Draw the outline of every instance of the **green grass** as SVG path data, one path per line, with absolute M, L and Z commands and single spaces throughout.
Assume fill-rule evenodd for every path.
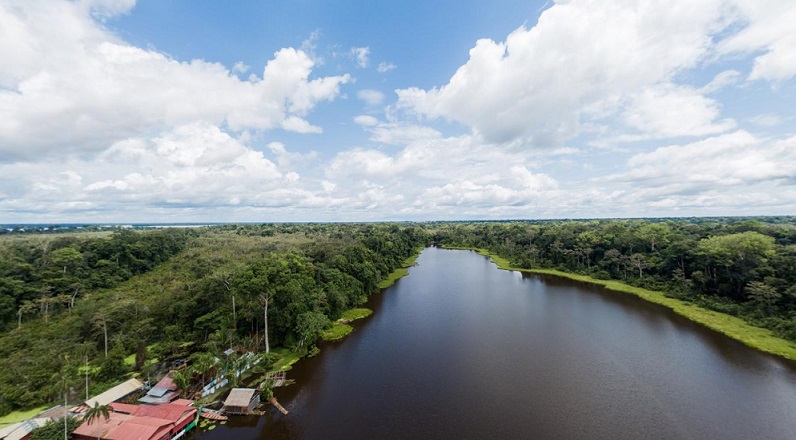
M 381 289 L 385 289 L 391 286 L 399 279 L 409 274 L 408 270 L 405 268 L 411 267 L 417 264 L 415 261 L 420 254 L 421 250 L 416 251 L 416 253 L 404 260 L 402 267 L 397 269 L 390 274 L 385 279 L 378 283 L 377 287 Z
M 293 364 L 297 362 L 300 359 L 306 354 L 306 350 L 294 351 L 287 348 L 279 347 L 270 351 L 281 356 L 281 359 L 276 362 L 271 369 L 274 371 L 286 371 L 291 369 Z
M 364 318 L 370 316 L 373 312 L 372 310 L 365 308 L 356 308 L 345 311 L 342 314 L 341 320 L 353 321 L 355 320 Z
M 372 310 L 365 308 L 354 308 L 344 312 L 339 320 L 333 323 L 332 327 L 323 332 L 321 338 L 324 341 L 338 341 L 349 335 L 353 330 L 352 326 L 348 325 L 349 322 L 370 316 L 373 312 Z
M 332 327 L 322 332 L 321 339 L 324 341 L 337 341 L 342 339 L 348 335 L 353 331 L 353 327 L 347 324 L 340 322 L 334 322 Z
M 49 408 L 48 406 L 43 406 L 36 408 L 32 409 L 23 411 L 16 411 L 8 414 L 4 416 L 0 417 L 0 426 L 13 424 L 21 422 L 31 418 Z
M 152 351 L 158 344 L 152 344 L 146 347 L 147 351 L 147 357 L 144 366 L 152 365 L 160 361 L 156 358 L 150 358 L 149 355 Z M 132 368 L 135 364 L 136 358 L 136 353 L 134 353 L 124 358 L 124 363 Z M 193 344 L 193 342 L 189 342 L 187 346 L 184 342 L 181 346 L 185 347 Z
M 587 276 L 549 269 L 525 269 L 512 267 L 508 260 L 493 254 L 483 249 L 445 247 L 449 249 L 459 249 L 474 250 L 480 254 L 491 258 L 500 269 L 558 276 L 578 281 L 600 285 L 610 290 L 634 295 L 646 300 L 663 306 L 686 318 L 741 342 L 747 346 L 792 360 L 796 360 L 796 343 L 785 340 L 776 336 L 769 330 L 753 326 L 741 319 L 733 316 L 703 308 L 688 302 L 666 296 L 664 292 L 650 290 L 628 285 L 618 281 L 597 279 Z

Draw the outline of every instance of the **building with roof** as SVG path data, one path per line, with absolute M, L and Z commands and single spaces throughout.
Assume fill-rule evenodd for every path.
M 143 387 L 143 383 L 137 379 L 130 379 L 92 398 L 86 401 L 84 405 L 88 407 L 93 407 L 97 404 L 102 405 L 106 405 L 121 400 L 139 390 Z
M 256 389 L 246 388 L 233 388 L 225 401 L 221 411 L 222 413 L 247 415 L 252 413 L 254 408 L 260 403 L 260 397 Z
M 55 420 L 60 420 L 64 417 L 70 415 L 69 408 L 63 405 L 57 405 L 37 414 L 35 418 L 47 418 Z
M 35 430 L 51 421 L 51 418 L 33 418 L 5 427 L 0 430 L 0 440 L 25 440 L 29 438 L 31 433 Z
M 145 396 L 138 400 L 139 402 L 152 405 L 157 405 L 171 402 L 178 398 L 179 394 L 177 391 L 177 387 L 172 378 L 167 375 L 148 391 Z
M 95 439 L 118 440 L 168 440 L 192 428 L 195 424 L 197 409 L 192 406 L 193 400 L 179 399 L 173 402 L 159 405 L 135 405 L 120 403 L 110 403 L 112 410 L 108 419 L 101 417 L 90 423 L 86 422 L 79 426 L 73 433 L 73 439 L 78 440 L 91 440 Z

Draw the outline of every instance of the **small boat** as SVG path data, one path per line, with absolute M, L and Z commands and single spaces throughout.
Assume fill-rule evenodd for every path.
M 219 411 L 210 409 L 203 408 L 199 416 L 206 418 L 206 419 L 222 421 L 228 420 L 227 416 L 221 414 Z

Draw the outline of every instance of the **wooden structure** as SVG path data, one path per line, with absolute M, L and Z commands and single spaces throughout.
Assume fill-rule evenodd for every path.
M 211 420 L 223 421 L 228 420 L 228 417 L 223 415 L 218 411 L 210 409 L 204 408 L 200 414 L 201 417 Z
M 261 383 L 260 388 L 263 388 L 269 381 L 273 385 L 270 387 L 274 388 L 283 386 L 287 384 L 286 375 L 286 371 L 278 371 L 276 372 L 270 372 L 266 374 L 263 382 Z
M 249 415 L 254 413 L 254 409 L 260 402 L 260 397 L 257 389 L 249 388 L 233 388 L 226 400 L 221 410 L 222 413 L 227 414 Z
M 130 379 L 104 392 L 71 409 L 70 412 L 81 415 L 96 405 L 105 405 L 119 401 L 131 395 L 143 387 L 143 383 L 136 379 Z
M 286 416 L 289 412 L 280 404 L 279 403 L 275 397 L 271 397 L 269 400 L 271 404 L 275 407 L 282 413 Z

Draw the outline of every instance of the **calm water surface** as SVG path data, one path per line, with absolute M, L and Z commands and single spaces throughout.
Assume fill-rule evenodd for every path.
M 276 397 L 291 412 L 287 417 L 273 410 L 265 417 L 239 417 L 212 431 L 196 436 L 200 439 L 455 439 L 506 438 L 541 439 L 796 439 L 796 365 L 755 351 L 694 324 L 662 308 L 627 295 L 605 291 L 590 285 L 499 270 L 486 258 L 472 252 L 428 248 L 421 255 L 415 268 L 394 286 L 369 301 L 375 315 L 357 323 L 355 332 L 342 342 L 322 345 L 320 356 L 299 362 L 289 374 L 298 384 L 277 390 Z

